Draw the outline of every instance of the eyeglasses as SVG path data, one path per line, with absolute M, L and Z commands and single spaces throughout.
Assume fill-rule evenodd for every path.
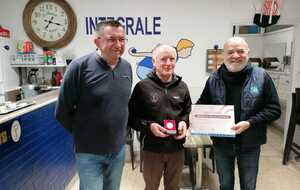
M 229 55 L 233 55 L 235 52 L 240 55 L 245 53 L 248 52 L 248 49 L 239 49 L 235 50 L 229 50 L 224 52 Z
M 98 37 L 99 40 L 101 38 L 104 39 L 107 43 L 114 44 L 118 42 L 122 44 L 126 43 L 128 40 L 125 38 L 110 38 Z

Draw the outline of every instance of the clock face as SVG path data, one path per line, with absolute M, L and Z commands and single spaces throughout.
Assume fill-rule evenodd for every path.
M 53 42 L 51 41 L 56 41 L 63 37 L 67 31 L 68 25 L 68 18 L 66 13 L 64 9 L 61 8 L 58 4 L 51 2 L 42 2 L 44 3 L 39 3 L 33 10 L 31 17 L 32 28 L 35 34 L 40 38 L 46 41 Z
M 68 4 L 66 0 L 29 0 L 24 9 L 23 14 L 23 25 L 24 29 L 28 36 L 33 42 L 41 47 L 54 48 L 59 48 L 64 46 L 68 44 L 74 37 L 76 32 L 77 24 L 76 17 L 72 7 Z

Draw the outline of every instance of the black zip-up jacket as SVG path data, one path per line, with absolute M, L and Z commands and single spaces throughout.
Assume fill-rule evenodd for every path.
M 185 121 L 189 126 L 189 114 L 191 110 L 191 99 L 187 85 L 181 80 L 182 78 L 176 75 L 173 75 L 173 80 L 169 83 L 165 84 L 159 79 L 155 73 L 150 73 L 147 78 L 137 83 L 134 89 L 129 102 L 129 126 L 136 130 L 141 132 L 141 139 L 143 139 L 144 146 L 144 150 L 148 151 L 161 153 L 174 152 L 182 149 L 185 139 L 177 140 L 172 136 L 165 138 L 156 137 L 150 130 L 150 124 L 155 122 L 163 126 L 163 121 L 166 119 L 176 121 L 176 126 L 177 128 L 180 121 Z
M 266 135 L 266 126 L 280 117 L 281 112 L 278 95 L 272 79 L 264 69 L 252 66 L 250 62 L 247 65 L 246 79 L 242 89 L 240 101 L 240 121 L 250 121 L 250 128 L 238 135 L 240 145 L 246 147 L 252 147 L 261 145 L 266 143 L 267 138 Z M 209 77 L 202 93 L 196 104 L 202 104 L 225 105 L 227 99 L 232 97 L 226 97 L 226 89 L 224 81 L 222 79 L 221 67 Z M 214 144 L 225 144 L 229 142 L 227 138 L 212 137 Z M 223 64 L 222 67 L 226 67 Z

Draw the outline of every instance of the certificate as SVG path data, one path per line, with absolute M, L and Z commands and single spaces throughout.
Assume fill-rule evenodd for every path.
M 234 106 L 232 105 L 193 105 L 192 107 L 191 118 L 191 125 L 190 129 L 192 135 L 205 135 L 214 136 L 231 137 L 235 137 L 235 131 L 231 129 L 235 123 L 234 118 Z

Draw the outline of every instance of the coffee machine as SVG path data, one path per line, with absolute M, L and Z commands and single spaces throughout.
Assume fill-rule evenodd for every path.
M 37 76 L 38 68 L 31 68 L 28 74 L 28 80 L 27 78 L 28 84 L 32 84 L 37 85 L 38 83 Z

